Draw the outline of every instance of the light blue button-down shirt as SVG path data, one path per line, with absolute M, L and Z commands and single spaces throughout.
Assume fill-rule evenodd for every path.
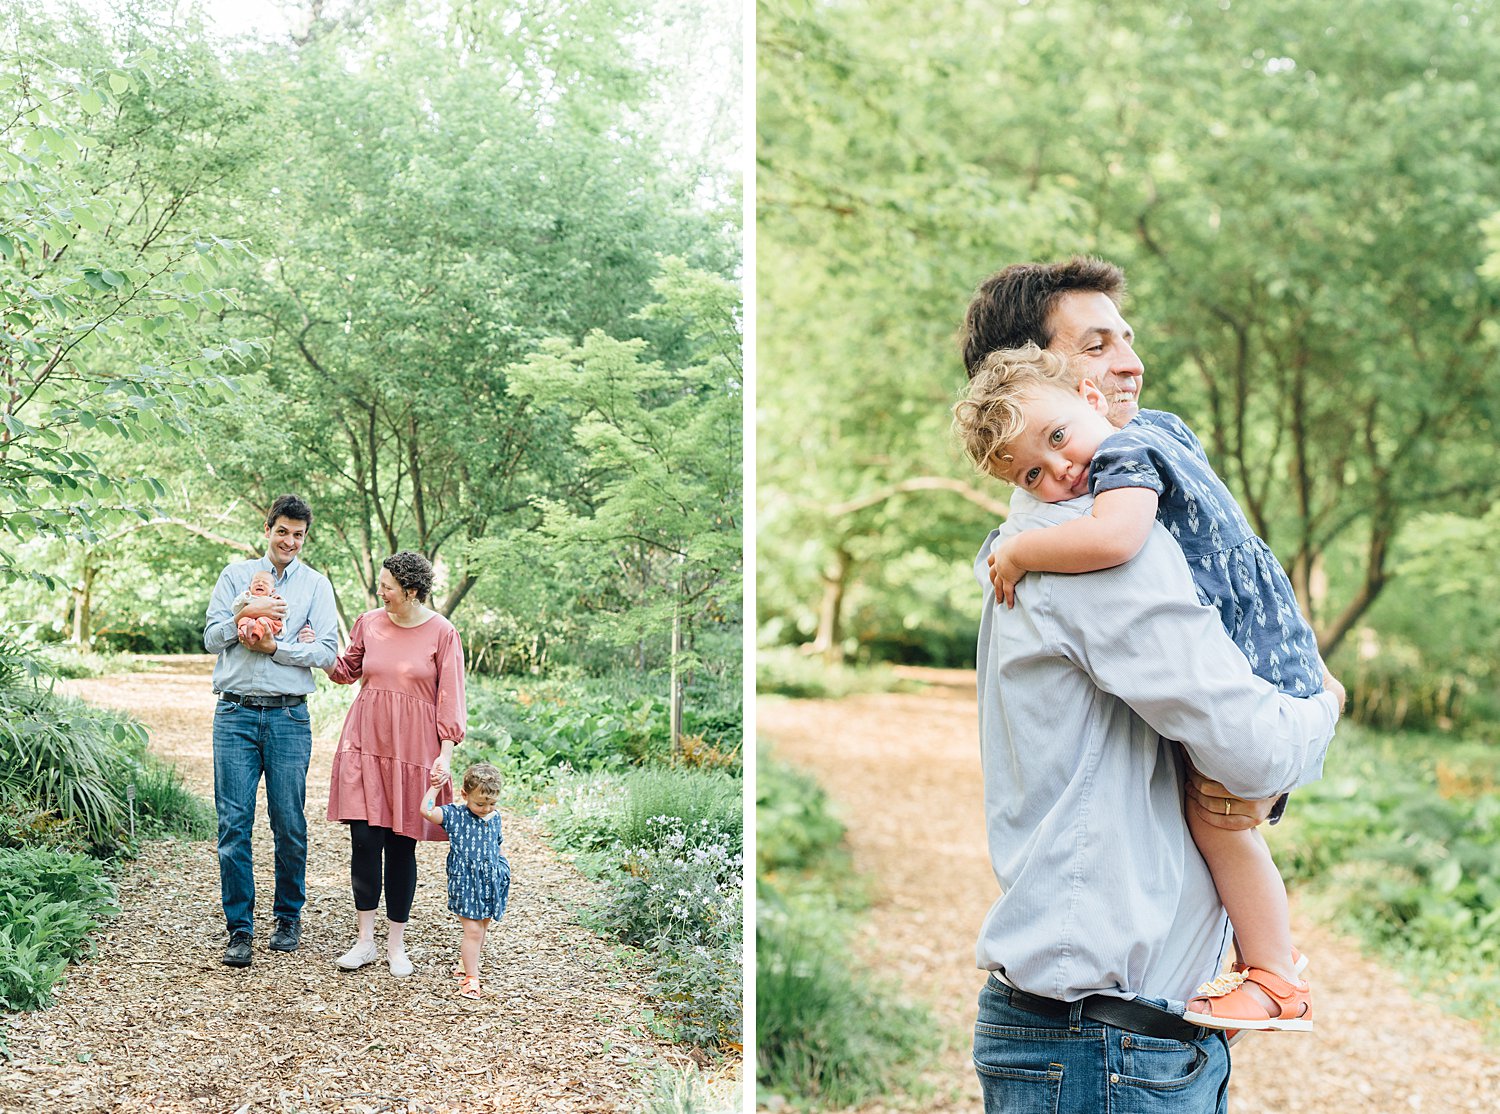
M 205 650 L 218 655 L 213 675 L 213 690 L 247 696 L 311 694 L 316 689 L 311 669 L 331 665 L 337 657 L 337 611 L 329 579 L 294 558 L 279 577 L 270 559 L 264 556 L 228 565 L 215 585 L 207 611 L 204 638 Z M 249 588 L 251 578 L 256 571 L 270 572 L 275 580 L 275 591 L 287 602 L 287 611 L 273 655 L 250 650 L 238 642 L 233 607 L 235 599 Z M 297 637 L 304 624 L 311 624 L 317 641 L 302 644 Z
M 1292 699 L 1255 676 L 1212 609 L 1200 604 L 1181 550 L 1165 529 L 1156 525 L 1138 556 L 1121 566 L 1084 575 L 1028 574 L 1020 583 L 1013 611 L 995 603 L 985 559 L 998 537 L 1075 518 L 1092 508 L 1091 496 L 1050 506 L 1018 491 L 1007 523 L 987 538 L 973 567 L 985 599 L 978 646 L 979 718 L 989 852 L 1002 893 L 983 922 L 976 962 L 1027 992 L 1070 1002 L 1094 993 L 1185 1001 L 1199 984 L 1217 974 L 1228 942 L 1228 920 L 1183 817 L 1181 760 L 1173 740 L 1183 740 L 1198 768 L 1246 799 L 1267 798 L 1317 778 L 1340 711 L 1332 694 Z

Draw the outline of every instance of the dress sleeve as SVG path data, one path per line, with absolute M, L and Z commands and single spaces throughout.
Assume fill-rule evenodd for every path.
M 356 621 L 350 633 L 350 641 L 344 652 L 338 656 L 328 676 L 334 683 L 348 685 L 362 677 L 362 664 L 365 650 L 364 637 L 365 616 L 361 615 Z
M 456 743 L 463 741 L 466 730 L 466 699 L 463 650 L 461 640 L 456 630 L 450 624 L 439 638 L 437 650 L 437 727 L 439 740 L 451 740 Z
M 1137 431 L 1126 429 L 1108 437 L 1095 453 L 1090 472 L 1090 489 L 1093 494 L 1123 488 L 1148 488 L 1161 497 L 1166 487 L 1156 452 L 1145 437 L 1135 435 Z

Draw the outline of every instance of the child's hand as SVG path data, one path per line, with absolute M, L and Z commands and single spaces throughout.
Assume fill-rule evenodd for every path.
M 992 550 L 988 558 L 990 578 L 995 590 L 996 603 L 1004 603 L 1009 609 L 1014 607 L 1015 587 L 1028 570 L 1016 564 L 1012 556 L 1015 547 L 1013 538 L 1007 538 Z

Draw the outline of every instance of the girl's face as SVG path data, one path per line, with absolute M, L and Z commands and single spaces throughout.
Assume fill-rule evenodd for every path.
M 483 818 L 488 816 L 495 811 L 496 803 L 495 797 L 489 794 L 482 789 L 477 788 L 471 792 L 465 793 L 465 800 L 467 808 L 476 816 Z
M 1005 479 L 1047 503 L 1066 501 L 1087 494 L 1089 466 L 1099 445 L 1115 431 L 1105 416 L 1110 406 L 1092 382 L 1086 379 L 1076 393 L 1054 386 L 1040 387 L 1022 400 L 1027 425 L 1007 450 L 1012 458 L 1006 468 Z
M 404 611 L 414 594 L 403 588 L 387 569 L 382 569 L 378 577 L 377 593 L 387 611 L 399 613 Z

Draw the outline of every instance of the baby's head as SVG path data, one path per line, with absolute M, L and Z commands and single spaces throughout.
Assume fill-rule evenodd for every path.
M 953 409 L 955 431 L 978 470 L 1019 487 L 1045 502 L 1065 501 L 1087 493 L 1089 465 L 1100 443 L 1115 431 L 1106 418 L 1108 404 L 1094 382 L 1082 378 L 1067 359 L 1029 343 L 1023 347 L 992 352 L 977 367 L 963 395 Z
M 274 588 L 274 580 L 271 573 L 262 570 L 254 573 L 249 586 L 249 594 L 255 596 L 267 596 L 271 594 Z
M 462 782 L 462 791 L 468 807 L 477 814 L 485 815 L 492 810 L 499 796 L 502 786 L 502 778 L 499 770 L 491 764 L 483 762 L 470 765 L 465 771 Z

